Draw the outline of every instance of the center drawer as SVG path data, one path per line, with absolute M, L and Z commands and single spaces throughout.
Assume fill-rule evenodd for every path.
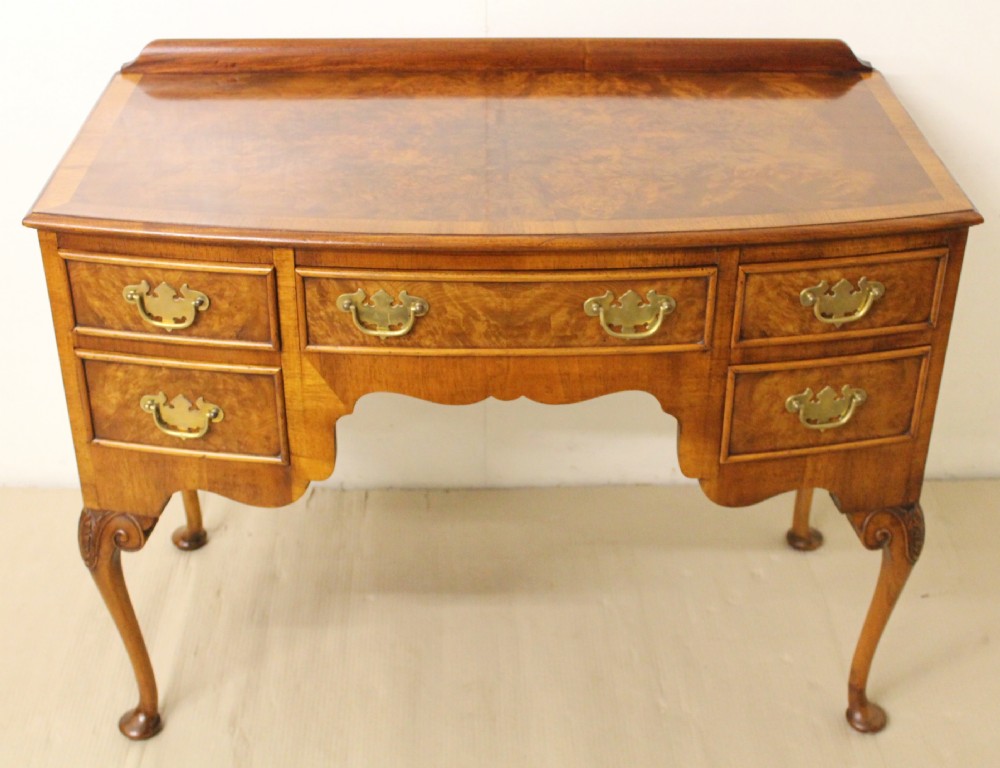
M 605 272 L 579 271 L 535 273 L 424 272 L 398 273 L 364 270 L 346 271 L 304 267 L 297 269 L 306 348 L 319 351 L 438 352 L 488 353 L 492 350 L 599 352 L 610 351 L 693 350 L 707 348 L 714 306 L 716 267 Z

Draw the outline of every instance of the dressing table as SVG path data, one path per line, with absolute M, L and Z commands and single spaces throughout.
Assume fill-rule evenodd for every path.
M 396 392 L 446 405 L 525 397 L 544 403 L 569 403 L 624 390 L 648 391 L 679 422 L 679 465 L 718 504 L 741 507 L 790 490 L 798 491 L 788 543 L 809 550 L 822 540 L 808 524 L 812 488 L 827 489 L 865 547 L 882 551 L 882 568 L 849 672 L 847 719 L 858 731 L 880 731 L 887 716 L 865 693 L 875 647 L 924 541 L 920 492 L 967 231 L 982 221 L 879 75 L 840 42 L 775 40 L 266 40 L 154 42 L 116 74 L 24 223 L 39 233 L 83 495 L 79 547 L 119 631 L 138 681 L 139 703 L 119 721 L 125 736 L 146 739 L 161 728 L 155 677 L 122 575 L 120 554 L 143 548 L 172 493 L 183 493 L 188 522 L 173 535 L 178 547 L 195 550 L 206 542 L 196 491 L 206 490 L 259 506 L 287 505 L 334 469 L 336 424 L 366 392 Z

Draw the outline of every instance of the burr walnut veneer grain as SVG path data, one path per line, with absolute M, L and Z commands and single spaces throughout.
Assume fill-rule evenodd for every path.
M 934 325 L 940 298 L 940 289 L 947 264 L 947 250 L 941 249 L 835 260 L 741 266 L 736 319 L 734 326 L 734 345 L 771 345 L 779 343 L 893 333 Z M 886 294 L 878 300 L 878 311 L 844 325 L 817 323 L 813 312 L 803 312 L 800 292 L 824 281 L 832 286 L 847 275 L 854 286 L 869 274 L 877 274 L 879 282 L 886 287 Z
M 680 468 L 721 505 L 746 505 L 788 490 L 798 491 L 789 544 L 813 550 L 823 539 L 808 523 L 812 488 L 829 490 L 866 547 L 883 550 L 883 566 L 849 673 L 848 721 L 862 732 L 883 728 L 886 714 L 866 697 L 868 675 L 878 639 L 924 542 L 920 490 L 968 228 L 982 221 L 879 75 L 838 41 L 627 40 L 157 41 L 115 76 L 25 222 L 38 229 L 85 505 L 79 524 L 80 549 L 125 643 L 139 686 L 139 704 L 120 720 L 129 738 L 148 738 L 162 726 L 153 671 L 122 575 L 119 553 L 143 547 L 172 493 L 183 493 L 188 518 L 173 540 L 185 550 L 205 544 L 198 489 L 269 507 L 287 504 L 334 470 L 336 423 L 369 391 L 397 392 L 445 404 L 526 397 L 545 403 L 568 403 L 626 390 L 649 391 L 678 422 Z
M 674 351 L 706 347 L 714 308 L 715 267 L 688 269 L 608 272 L 398 273 L 299 269 L 308 350 L 433 350 L 436 355 L 454 351 L 470 354 L 507 354 L 542 349 L 552 352 L 651 350 Z M 584 300 L 610 292 L 618 298 L 637 285 L 675 299 L 676 304 L 661 332 L 639 339 L 621 339 L 605 333 L 598 319 L 583 313 Z M 381 289 L 395 297 L 403 290 L 427 300 L 431 308 L 426 317 L 415 321 L 413 331 L 400 338 L 381 339 L 359 333 L 337 306 L 336 298 L 360 287 L 370 295 Z
M 161 342 L 209 344 L 277 349 L 278 341 L 273 266 L 231 265 L 214 265 L 201 262 L 171 262 L 165 259 L 147 260 L 111 255 L 81 253 L 63 250 L 60 255 L 66 260 L 73 296 L 77 334 L 110 336 L 135 339 L 155 339 Z M 165 329 L 146 322 L 133 304 L 124 299 L 122 288 L 145 281 L 151 294 L 164 284 L 164 289 L 178 291 L 186 284 L 210 297 L 209 306 L 197 314 L 197 321 L 186 328 Z

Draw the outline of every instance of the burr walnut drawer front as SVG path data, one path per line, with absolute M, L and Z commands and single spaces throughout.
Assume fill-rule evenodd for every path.
M 735 366 L 729 369 L 722 460 L 731 461 L 814 453 L 836 449 L 904 440 L 912 436 L 918 421 L 928 362 L 929 347 L 865 355 L 789 363 Z
M 487 353 L 491 350 L 558 351 L 688 350 L 707 347 L 714 303 L 716 271 L 714 267 L 606 272 L 572 271 L 553 273 L 465 273 L 447 272 L 397 273 L 304 268 L 298 270 L 306 347 L 313 350 L 418 352 L 425 350 Z
M 929 328 L 935 325 L 948 250 L 940 248 L 867 257 L 775 264 L 743 265 L 740 269 L 734 344 L 747 346 L 830 338 L 876 335 Z
M 62 251 L 71 287 L 76 333 L 84 335 L 98 335 L 172 342 L 275 349 L 278 345 L 273 267 L 208 263 L 165 261 Z
M 283 463 L 287 456 L 283 399 L 280 369 L 260 366 L 234 366 L 184 362 L 79 351 L 89 402 L 92 437 L 95 442 L 169 453 L 207 455 Z

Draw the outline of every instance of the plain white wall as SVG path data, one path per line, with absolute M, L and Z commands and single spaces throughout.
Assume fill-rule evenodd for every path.
M 1000 90 L 995 82 L 1000 65 L 1000 6 L 994 0 L 924 3 L 877 0 L 805 3 L 800 0 L 691 1 L 463 0 L 315 2 L 246 0 L 237 4 L 187 0 L 148 4 L 107 0 L 36 0 L 31 3 L 5 3 L 0 13 L 0 127 L 3 181 L 0 185 L 0 235 L 3 284 L 0 320 L 0 485 L 75 485 L 74 459 L 35 235 L 19 223 L 113 72 L 151 39 L 166 37 L 516 37 L 521 36 L 830 37 L 843 39 L 880 69 L 988 222 L 971 234 L 929 464 L 931 476 L 987 476 L 1000 474 L 1000 399 L 994 390 L 1000 380 L 1000 324 L 995 320 L 1000 281 L 994 262 L 1000 253 Z M 523 401 L 446 408 L 391 395 L 369 395 L 339 426 L 340 455 L 332 483 L 348 486 L 453 486 L 667 482 L 679 479 L 673 423 L 647 394 L 625 393 L 577 405 L 554 408 Z

